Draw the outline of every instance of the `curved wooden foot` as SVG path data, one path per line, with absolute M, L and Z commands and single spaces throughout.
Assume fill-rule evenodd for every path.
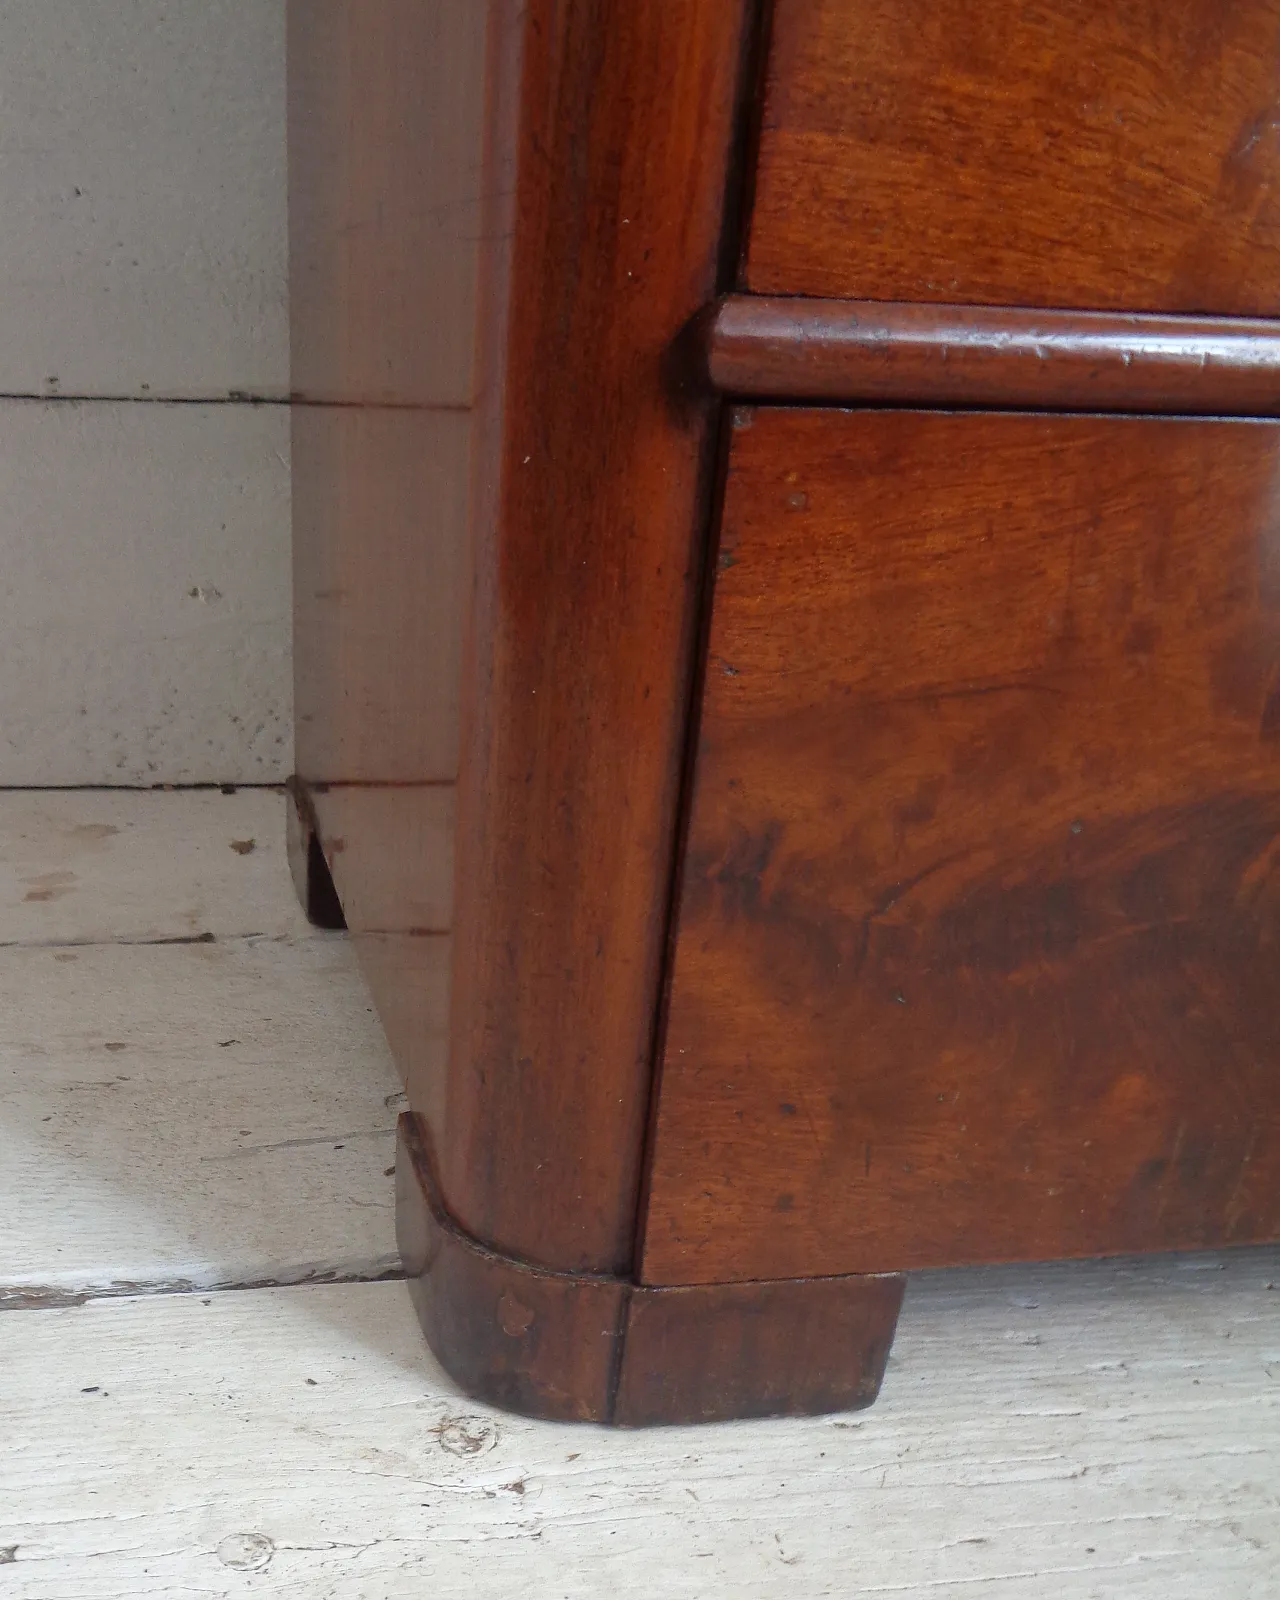
M 398 1239 L 417 1313 L 432 1349 L 446 1371 L 472 1396 L 535 1417 L 637 1426 L 819 1413 L 869 1406 L 879 1391 L 906 1283 L 902 1276 L 852 1276 L 653 1289 L 615 1277 L 557 1273 L 497 1254 L 461 1231 L 445 1211 L 434 1173 L 427 1130 L 420 1116 L 408 1112 L 399 1119 L 396 1187 Z

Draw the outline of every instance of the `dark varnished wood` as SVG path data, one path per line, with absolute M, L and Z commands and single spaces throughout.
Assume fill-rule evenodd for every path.
M 414 1304 L 432 1349 L 450 1376 L 471 1395 L 527 1415 L 562 1421 L 608 1421 L 610 1414 L 615 1360 L 626 1304 L 627 1285 L 615 1278 L 556 1273 L 516 1261 L 492 1251 L 463 1232 L 450 1217 L 441 1198 L 425 1121 L 407 1112 L 399 1118 L 396 1181 L 397 1240 Z
M 1280 412 L 1280 322 L 1271 321 L 862 302 L 735 295 L 723 298 L 700 324 L 707 375 L 717 391 L 739 397 L 1142 411 L 1273 415 Z
M 1258 422 L 742 409 L 733 435 L 653 1158 L 642 1279 L 660 1284 L 1236 1244 L 1280 1235 L 1280 1008 L 1275 973 L 1280 951 L 1280 430 Z
M 640 1424 L 865 1405 L 878 1389 L 903 1287 L 885 1278 L 642 1291 L 625 1275 L 631 1261 L 712 441 L 713 401 L 682 384 L 671 350 L 687 320 L 716 292 L 746 9 L 702 0 L 616 10 L 590 3 L 474 8 L 390 0 L 301 0 L 290 9 L 298 759 L 289 848 L 299 892 L 313 917 L 348 921 L 414 1109 L 400 1125 L 396 1225 L 415 1304 L 433 1349 L 468 1392 L 534 1416 Z
M 1275 326 L 1220 320 L 1280 312 L 1280 223 L 1273 200 L 1280 2 L 972 7 L 905 0 L 636 0 L 290 0 L 298 761 L 291 857 L 312 912 L 336 888 L 411 1099 L 398 1164 L 399 1233 L 421 1322 L 446 1367 L 474 1394 L 536 1415 L 641 1424 L 866 1404 L 881 1380 L 904 1267 L 1242 1241 L 1280 1231 L 1272 964 L 1280 928 L 1270 866 L 1280 820 L 1280 574 L 1276 430 L 1258 423 L 740 410 L 726 451 L 720 392 L 1010 406 L 1272 409 Z M 752 207 L 749 288 L 897 303 L 855 307 L 730 298 L 739 209 Z M 728 472 L 703 692 L 707 532 L 722 468 Z M 711 387 L 688 362 L 700 329 Z M 748 103 L 767 60 L 764 114 Z
M 1122 5 L 1085 0 L 978 5 L 959 0 L 776 0 L 745 285 L 756 292 L 870 299 L 1272 316 L 1280 312 L 1280 0 L 1127 0 Z
M 636 1287 L 630 1293 L 624 1345 L 612 1421 L 623 1426 L 724 1421 L 738 1418 L 812 1414 L 859 1409 L 873 1403 L 879 1392 L 905 1288 L 903 1276 L 869 1275 L 659 1289 Z
M 851 1277 L 781 1283 L 713 1285 L 668 1290 L 645 1288 L 616 1277 L 550 1272 L 493 1252 L 461 1231 L 442 1203 L 425 1121 L 408 1112 L 399 1119 L 396 1175 L 398 1241 L 416 1311 L 440 1363 L 467 1392 L 493 1404 L 550 1420 L 610 1422 L 625 1426 L 717 1421 L 743 1416 L 799 1415 L 866 1406 L 878 1393 L 903 1294 L 901 1277 Z
M 413 1106 L 428 1118 L 449 1210 L 472 1237 L 551 1270 L 626 1272 L 632 1260 L 712 448 L 714 401 L 680 382 L 669 354 L 681 328 L 718 291 L 747 27 L 748 0 L 648 0 L 621 10 L 600 0 L 443 0 L 295 0 L 290 15 L 298 775 Z
M 682 326 L 716 292 L 747 8 L 741 0 L 646 0 L 620 7 L 597 0 L 538 0 L 496 8 L 484 238 L 496 242 L 484 265 L 469 628 L 464 671 L 448 1136 L 437 1143 L 444 1193 L 463 1227 L 505 1251 L 558 1269 L 627 1271 L 631 1259 L 692 651 L 699 556 L 706 523 L 712 412 L 707 402 L 674 389 L 668 353 Z

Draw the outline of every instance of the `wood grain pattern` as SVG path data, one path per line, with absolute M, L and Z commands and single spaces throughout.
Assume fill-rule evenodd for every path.
M 484 237 L 496 243 L 483 264 L 480 411 L 472 529 L 474 586 L 465 654 L 448 1134 L 437 1141 L 444 1195 L 466 1231 L 528 1261 L 570 1270 L 626 1271 L 633 1256 L 636 1200 L 648 1097 L 711 454 L 710 403 L 674 388 L 668 352 L 684 325 L 716 293 L 747 6 L 740 0 L 646 0 L 620 8 L 600 0 L 512 0 L 495 11 Z
M 642 1600 L 683 1590 L 709 1600 L 783 1600 L 856 1586 L 903 1600 L 939 1600 L 940 1587 L 1028 1600 L 1188 1600 L 1270 1594 L 1280 1527 L 1276 1312 L 1280 1249 L 920 1275 L 911 1281 L 879 1403 L 855 1415 L 635 1433 L 533 1422 L 464 1401 L 426 1348 L 403 1281 L 216 1292 L 210 1283 L 243 1280 L 245 1243 L 260 1237 L 275 1258 L 332 1272 L 394 1259 L 387 1148 L 370 1138 L 332 1150 L 352 1128 L 379 1128 L 393 1079 L 342 939 L 309 935 L 305 944 L 344 960 L 300 969 L 297 940 L 253 939 L 247 987 L 214 964 L 191 986 L 171 958 L 197 958 L 205 947 L 102 949 L 114 934 L 126 940 L 182 933 L 197 908 L 221 934 L 298 928 L 279 848 L 281 797 L 241 793 L 0 795 L 8 844 L 31 852 L 21 871 L 76 871 L 78 890 L 27 913 L 83 911 L 80 979 L 68 1010 L 66 950 L 0 952 L 15 1071 L 0 1079 L 6 1147 L 0 1166 L 0 1229 L 7 1272 L 22 1253 L 22 1279 L 86 1291 L 127 1269 L 151 1288 L 202 1267 L 199 1293 L 144 1294 L 3 1317 L 6 1448 L 0 1452 L 0 1549 L 17 1546 L 3 1579 L 26 1600 L 170 1600 L 191 1590 L 366 1600 L 422 1600 L 423 1592 L 506 1600 L 594 1600 L 602 1592 Z M 114 1019 L 155 1032 L 154 1068 L 143 1082 L 90 1097 L 94 1048 Z M 233 1078 L 210 1022 L 223 1007 L 275 1022 Z M 229 1162 L 211 1161 L 248 1126 L 270 1150 Z M 268 1570 L 249 1576 L 228 1566 L 257 1536 Z M 233 853 L 226 840 L 258 835 L 254 853 Z M 6 938 L 24 938 L 13 907 Z M 120 831 L 86 846 L 103 823 Z
M 611 1421 L 629 1427 L 852 1411 L 872 1404 L 879 1393 L 907 1281 L 903 1277 L 867 1275 L 658 1289 L 640 1287 L 630 1290 L 618 1382 Z
M 738 397 L 903 403 L 955 403 L 986 406 L 1273 415 L 1280 411 L 1280 322 L 1255 319 L 1178 317 L 732 295 L 723 298 L 700 323 L 708 379 L 719 392 Z
M 424 1117 L 410 1111 L 399 1118 L 397 1146 L 397 1236 L 416 1311 L 432 1349 L 447 1372 L 472 1396 L 527 1416 L 563 1421 L 605 1422 L 634 1427 L 857 1409 L 872 1403 L 879 1391 L 905 1287 L 901 1276 L 854 1276 L 655 1290 L 612 1275 L 555 1273 L 492 1251 L 457 1227 L 441 1196 L 430 1135 Z
M 316 815 L 324 851 L 415 1106 L 429 1117 L 448 1208 L 472 1236 L 552 1270 L 625 1271 L 631 1263 L 708 497 L 714 401 L 675 374 L 670 352 L 684 326 L 718 292 L 750 6 L 743 0 L 648 0 L 620 11 L 603 0 L 491 0 L 485 7 L 427 6 L 408 0 L 297 0 L 290 10 L 291 138 L 294 151 L 295 393 L 316 404 L 295 406 L 298 771 Z M 440 894 L 440 868 L 452 864 L 457 892 Z M 438 792 L 458 778 L 457 806 Z
M 744 284 L 755 292 L 884 300 L 1274 315 L 1280 306 L 1280 7 L 1278 0 L 1130 0 L 1121 6 L 1074 0 L 977 7 L 960 0 L 776 0 L 755 199 Z
M 558 1421 L 607 1421 L 611 1410 L 614 1362 L 626 1306 L 627 1285 L 617 1278 L 577 1276 L 533 1268 L 487 1250 L 458 1229 L 440 1198 L 425 1121 L 408 1112 L 400 1117 L 397 1144 L 397 1239 L 415 1307 L 430 1345 L 445 1369 L 467 1393 L 520 1414 Z
M 1280 823 L 1280 432 L 1263 423 L 742 409 L 735 421 L 641 1277 L 662 1284 L 1203 1246 L 1274 1238 L 1280 1228 L 1280 1107 L 1274 967 L 1280 921 L 1275 855 Z

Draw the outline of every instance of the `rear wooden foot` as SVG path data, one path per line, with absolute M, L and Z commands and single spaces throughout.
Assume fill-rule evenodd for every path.
M 542 1418 L 642 1426 L 840 1411 L 868 1406 L 878 1394 L 902 1299 L 905 1278 L 886 1274 L 654 1289 L 618 1278 L 553 1272 L 497 1254 L 460 1230 L 446 1212 L 435 1178 L 427 1130 L 420 1116 L 407 1112 L 399 1120 L 397 1166 L 397 1234 L 415 1306 L 429 1343 L 444 1368 L 471 1395 L 507 1409 Z
M 330 871 L 322 850 L 311 804 L 305 788 L 297 778 L 291 778 L 286 786 L 288 798 L 286 825 L 288 859 L 295 890 L 309 921 L 317 927 L 336 930 L 345 929 L 346 920 Z

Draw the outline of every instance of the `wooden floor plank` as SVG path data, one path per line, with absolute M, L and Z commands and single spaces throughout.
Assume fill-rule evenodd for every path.
M 586 1600 L 590 1597 L 888 1596 L 919 1600 L 1272 1600 L 1280 1590 L 1280 1248 L 1204 1257 L 930 1274 L 912 1280 L 880 1403 L 849 1416 L 631 1434 L 535 1423 L 495 1413 L 460 1396 L 427 1353 L 401 1281 L 217 1290 L 210 1285 L 374 1276 L 395 1264 L 389 1166 L 399 1087 L 346 938 L 297 928 L 281 857 L 278 796 L 0 797 L 6 948 L 0 949 L 0 1286 L 0 1425 L 0 1589 L 23 1600 L 141 1600 L 250 1594 L 294 1600 Z M 27 902 L 28 881 L 57 870 L 76 873 L 63 894 Z M 125 1295 L 132 1284 L 197 1292 Z M 208 943 L 134 943 L 192 936 L 212 931 Z
M 0 1303 L 43 1303 L 90 1293 L 379 1275 L 397 1267 L 390 1168 L 401 1088 L 347 939 L 309 928 L 293 896 L 284 849 L 285 797 L 277 792 L 0 792 Z
M 1112 1595 L 1155 1600 L 1270 1600 L 1280 1575 L 1280 1251 L 1202 1259 L 944 1274 L 913 1282 L 882 1399 L 872 1411 L 840 1417 L 627 1434 L 511 1419 L 461 1398 L 424 1351 L 402 1283 L 382 1283 L 130 1300 L 3 1316 L 7 1449 L 0 1454 L 0 1547 L 15 1547 L 5 1590 L 28 1600 L 252 1594 L 301 1600 L 484 1599 L 621 1596 L 904 1596 L 916 1600 L 1085 1600 Z
M 0 502 L 3 506 L 3 583 L 0 587 L 0 779 L 7 786 L 149 785 L 159 783 L 280 783 L 292 770 L 293 730 L 291 653 L 290 422 L 287 406 L 0 400 Z M 5 119 L 0 64 L 0 141 Z
M 70 942 L 132 942 L 203 935 L 306 934 L 309 929 L 291 889 L 285 852 L 285 796 L 274 789 L 239 789 L 231 795 L 213 791 L 102 790 L 0 791 L 0 945 Z
M 0 1301 L 145 1287 L 290 1281 L 317 1275 L 375 1276 L 396 1266 L 391 1167 L 400 1086 L 346 939 L 309 933 L 303 937 L 221 940 L 209 944 L 30 948 L 0 950 Z
M 0 68 L 0 208 L 0 391 L 11 394 L 224 397 L 230 393 L 287 396 L 289 386 L 285 116 L 285 15 L 281 0 L 5 0 Z M 86 561 L 100 577 L 121 552 L 92 556 L 86 542 Z

